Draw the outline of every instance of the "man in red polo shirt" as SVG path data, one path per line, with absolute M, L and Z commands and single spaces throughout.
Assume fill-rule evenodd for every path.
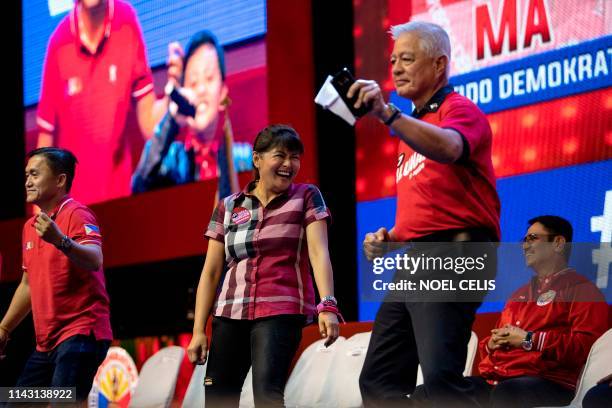
M 76 387 L 76 398 L 83 401 L 91 388 L 93 379 L 99 365 L 104 359 L 112 338 L 109 313 L 109 300 L 106 290 L 103 270 L 102 239 L 95 216 L 91 210 L 68 196 L 75 174 L 76 158 L 70 151 L 57 148 L 39 148 L 29 153 L 26 169 L 26 201 L 39 207 L 41 212 L 28 220 L 23 227 L 23 276 L 4 317 L 0 322 L 0 356 L 8 342 L 10 334 L 21 321 L 32 311 L 36 336 L 36 349 L 28 361 L 18 381 L 17 386 L 49 386 Z
M 411 100 L 416 107 L 412 115 L 403 114 L 394 104 L 386 103 L 379 85 L 373 80 L 357 80 L 349 90 L 347 97 L 357 96 L 355 107 L 368 106 L 370 114 L 389 126 L 398 138 L 396 225 L 390 230 L 382 228 L 365 236 L 364 251 L 369 260 L 384 255 L 383 243 L 413 241 L 440 242 L 491 242 L 499 240 L 499 218 L 500 208 L 491 158 L 492 133 L 486 117 L 471 101 L 456 93 L 448 83 L 451 50 L 448 34 L 438 25 L 422 22 L 410 22 L 390 28 L 395 44 L 390 60 L 393 78 L 398 95 Z M 414 393 L 418 364 L 423 369 L 425 397 L 436 406 L 469 406 L 475 403 L 473 386 L 462 377 L 474 314 L 481 302 L 416 302 L 404 297 L 401 301 L 384 301 L 378 312 L 359 383 L 365 406 L 386 406 L 406 403 L 406 395 Z M 494 245 L 488 243 L 489 265 L 494 265 Z M 485 272 L 494 277 L 494 266 Z
M 148 138 L 153 134 L 153 129 L 167 109 L 167 97 L 156 101 L 153 92 L 153 83 L 140 26 L 132 6 L 120 0 L 77 0 L 73 9 L 59 24 L 49 40 L 44 66 L 40 100 L 37 113 L 37 122 L 39 133 L 38 147 L 53 145 L 70 149 L 80 158 L 79 177 L 86 182 L 75 184 L 73 196 L 86 204 L 103 200 L 129 195 L 132 169 L 129 132 L 125 130 L 128 111 L 135 100 L 138 123 L 143 135 Z

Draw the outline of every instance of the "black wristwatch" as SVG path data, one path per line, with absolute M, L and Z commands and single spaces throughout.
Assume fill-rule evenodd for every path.
M 531 351 L 533 344 L 532 337 L 533 339 L 533 333 L 532 331 L 528 331 L 524 339 L 521 344 L 523 349 L 526 351 Z
M 386 126 L 390 126 L 394 121 L 400 117 L 402 113 L 400 109 L 393 104 L 388 102 L 387 106 L 390 111 L 391 111 L 391 115 L 384 121 L 383 122 Z
M 57 248 L 61 251 L 65 253 L 69 251 L 72 247 L 73 244 L 71 239 L 66 235 L 64 235 L 61 240 Z

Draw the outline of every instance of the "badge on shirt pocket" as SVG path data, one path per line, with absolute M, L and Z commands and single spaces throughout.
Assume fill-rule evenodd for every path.
M 243 207 L 235 207 L 232 212 L 231 219 L 232 223 L 239 225 L 246 223 L 251 220 L 251 215 L 249 210 Z
M 536 302 L 538 306 L 544 306 L 552 302 L 556 296 L 556 292 L 554 290 L 550 290 L 544 293 L 543 293 L 538 297 L 537 302 Z
M 67 92 L 68 96 L 73 96 L 78 94 L 82 91 L 82 87 L 83 88 L 81 79 L 78 77 L 71 77 L 68 79 L 67 86 Z

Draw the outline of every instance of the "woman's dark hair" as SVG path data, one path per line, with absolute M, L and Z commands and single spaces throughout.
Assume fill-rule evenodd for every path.
M 220 44 L 216 36 L 210 30 L 202 30 L 192 36 L 186 50 L 183 62 L 183 71 L 182 76 L 184 80 L 186 66 L 189 60 L 200 47 L 206 44 L 211 44 L 215 48 L 217 55 L 218 63 L 222 78 L 225 82 L 226 75 L 226 71 L 223 48 Z
M 303 144 L 296 130 L 290 126 L 282 124 L 275 124 L 266 127 L 259 132 L 255 139 L 253 149 L 254 152 L 261 153 L 267 152 L 275 148 L 282 148 L 292 153 L 296 153 L 303 154 L 304 150 Z M 259 180 L 260 176 L 257 168 L 253 164 L 254 172 L 254 176 L 255 180 Z
M 66 174 L 66 192 L 70 192 L 75 174 L 75 168 L 78 161 L 74 154 L 68 150 L 54 147 L 42 147 L 31 151 L 25 156 L 28 160 L 33 157 L 39 155 L 44 157 L 48 165 L 53 172 L 53 175 Z

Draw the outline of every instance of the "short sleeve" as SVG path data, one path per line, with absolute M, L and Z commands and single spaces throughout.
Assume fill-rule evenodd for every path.
M 40 99 L 38 104 L 36 121 L 39 132 L 53 133 L 56 127 L 57 107 L 61 104 L 62 88 L 62 83 L 59 72 L 59 68 L 57 58 L 57 47 L 54 41 L 54 36 L 52 36 L 47 47 L 47 52 L 44 60 Z
M 132 65 L 132 97 L 139 100 L 149 93 L 153 91 L 153 79 L 150 67 L 149 67 L 143 35 L 135 12 L 130 7 L 131 15 L 131 21 L 133 26 L 135 46 L 135 59 Z
M 313 185 L 309 185 L 306 191 L 304 200 L 305 202 L 305 210 L 304 227 L 315 221 L 327 219 L 328 223 L 331 221 L 331 214 L 325 203 L 325 202 L 321 193 L 317 187 Z
M 223 200 L 219 200 L 218 204 L 214 210 L 210 221 L 207 229 L 204 236 L 209 238 L 214 239 L 223 243 L 225 242 L 225 232 L 224 227 L 225 209 L 226 207 L 225 202 L 227 199 Z
M 22 270 L 23 272 L 27 272 L 27 265 L 28 261 L 27 252 L 30 248 L 29 247 L 32 243 L 28 243 L 26 235 L 26 229 L 27 227 L 32 225 L 32 219 L 30 218 L 24 225 L 22 229 Z
M 447 111 L 439 125 L 441 128 L 450 129 L 457 131 L 468 145 L 470 154 L 474 152 L 481 144 L 487 140 L 491 140 L 492 136 L 490 127 L 484 113 L 475 105 L 470 102 L 458 101 L 453 101 Z
M 65 233 L 77 243 L 83 245 L 102 245 L 102 237 L 99 225 L 93 212 L 87 208 L 77 208 L 71 215 L 69 226 L 69 231 Z

